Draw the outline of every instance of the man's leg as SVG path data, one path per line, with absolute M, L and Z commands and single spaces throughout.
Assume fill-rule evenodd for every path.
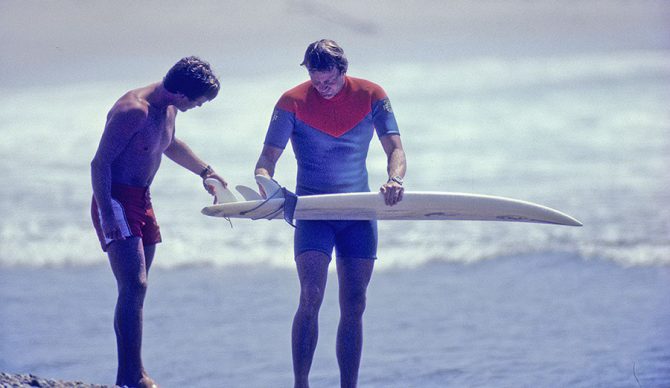
M 156 244 L 151 244 L 153 245 L 144 245 L 143 248 L 144 255 L 145 259 L 146 271 L 147 277 L 154 258 L 156 249 Z
M 154 259 L 156 248 L 156 244 L 149 245 L 144 245 L 144 250 L 143 248 L 145 259 L 146 273 L 147 283 L 148 279 L 149 271 Z M 143 376 L 140 380 L 138 384 L 138 388 L 158 388 L 158 385 L 149 377 L 144 369 L 142 369 Z M 139 328 L 142 329 L 142 327 Z
M 330 257 L 322 252 L 314 251 L 307 251 L 296 257 L 296 262 L 301 289 L 299 305 L 293 321 L 292 341 L 293 364 L 295 380 L 295 388 L 309 388 L 308 378 L 318 338 L 318 316 L 320 307 L 323 300 L 327 277 Z
M 119 240 L 111 243 L 108 249 L 108 254 L 113 272 L 117 280 L 118 296 L 114 320 L 114 324 L 117 340 L 118 360 L 117 385 L 140 386 L 151 386 L 152 382 L 148 379 L 144 370 L 141 358 L 142 324 L 142 317 L 143 305 L 147 287 L 147 272 L 153 258 L 155 246 L 144 247 L 139 237 L 131 237 L 124 240 Z
M 340 315 L 337 337 L 337 356 L 340 369 L 341 387 L 351 388 L 356 387 L 357 383 L 362 349 L 363 335 L 362 318 L 366 305 L 366 292 L 372 273 L 374 265 L 374 259 L 354 259 L 345 258 L 337 260 L 337 267 L 339 287 Z

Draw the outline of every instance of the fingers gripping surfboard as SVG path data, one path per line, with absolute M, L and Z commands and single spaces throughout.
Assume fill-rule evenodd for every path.
M 238 186 L 238 191 L 246 201 L 237 201 L 232 193 L 220 197 L 226 202 L 202 208 L 202 213 L 209 216 L 231 218 L 265 219 L 330 220 L 464 220 L 538 223 L 577 226 L 582 226 L 581 222 L 570 216 L 557 210 L 534 203 L 508 198 L 475 194 L 442 192 L 418 192 L 406 191 L 401 202 L 393 206 L 386 206 L 382 193 L 349 193 L 303 196 L 291 198 L 291 194 L 270 178 L 260 176 L 256 178 L 258 185 L 268 194 L 264 199 L 252 189 L 245 186 Z M 291 200 L 295 200 L 293 213 L 288 215 L 285 210 Z
M 263 191 L 266 195 L 266 198 L 283 198 L 282 193 L 282 187 L 273 179 L 263 175 L 256 175 L 255 178 L 256 182 L 261 186 Z

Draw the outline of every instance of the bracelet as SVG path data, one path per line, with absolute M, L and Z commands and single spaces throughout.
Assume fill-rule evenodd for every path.
M 397 175 L 395 176 L 389 177 L 387 183 L 392 182 L 394 182 L 402 186 L 404 182 L 404 180 L 401 176 Z
M 200 177 L 204 179 L 213 173 L 214 171 L 210 165 L 208 165 L 199 173 Z

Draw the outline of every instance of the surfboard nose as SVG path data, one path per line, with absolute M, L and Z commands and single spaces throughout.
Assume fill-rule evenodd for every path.
M 568 218 L 568 222 L 564 225 L 570 226 L 581 227 L 583 226 L 583 223 L 580 221 L 570 216 L 566 215 L 566 217 Z
M 549 222 L 559 225 L 578 227 L 582 227 L 583 223 L 575 218 L 567 214 L 557 210 L 550 208 L 546 207 L 546 210 L 550 211 L 552 215 Z

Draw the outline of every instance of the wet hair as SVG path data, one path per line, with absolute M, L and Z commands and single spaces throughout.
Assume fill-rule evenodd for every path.
M 167 73 L 163 81 L 164 86 L 170 93 L 179 93 L 185 95 L 189 100 L 194 101 L 201 97 L 206 96 L 208 100 L 212 100 L 217 96 L 220 86 L 219 80 L 214 74 L 209 63 L 195 56 L 192 56 L 183 58 L 174 65 Z
M 310 71 L 329 71 L 336 67 L 342 74 L 346 72 L 348 68 L 348 61 L 344 53 L 344 51 L 335 41 L 327 39 L 323 39 L 312 43 L 307 48 L 301 66 L 305 66 Z

